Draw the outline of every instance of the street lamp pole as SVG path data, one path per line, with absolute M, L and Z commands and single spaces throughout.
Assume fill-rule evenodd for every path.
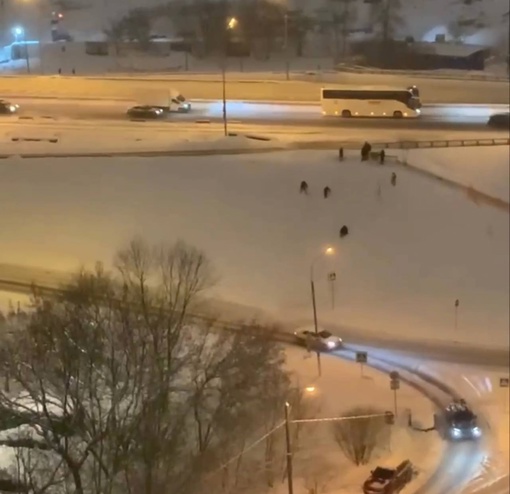
M 314 330 L 317 335 L 318 332 L 318 323 L 317 310 L 315 289 L 314 278 L 314 267 L 315 263 L 325 255 L 330 255 L 334 253 L 334 249 L 332 247 L 328 247 L 327 249 L 316 257 L 311 264 L 310 269 L 310 282 L 312 303 L 313 313 L 314 326 Z M 319 377 L 322 375 L 321 360 L 319 351 L 316 352 L 317 357 L 317 361 L 318 373 Z
M 290 405 L 287 401 L 285 404 L 285 424 L 286 446 L 286 457 L 288 488 L 288 494 L 294 494 L 293 485 L 293 465 L 291 441 L 290 430 L 290 420 L 289 413 Z
M 224 54 L 222 62 L 222 113 L 224 132 L 225 137 L 229 136 L 228 135 L 228 120 L 227 116 L 226 93 L 226 46 L 224 49 Z
M 290 79 L 289 69 L 290 70 L 289 66 L 290 64 L 289 60 L 288 45 L 288 12 L 285 12 L 284 17 L 284 48 L 285 54 L 286 76 L 286 80 Z
M 231 17 L 227 22 L 223 32 L 223 45 L 222 49 L 223 53 L 222 60 L 222 112 L 224 132 L 225 137 L 229 136 L 228 135 L 228 124 L 227 109 L 226 86 L 226 64 L 227 60 L 228 38 L 228 34 L 229 30 L 234 30 L 238 23 L 238 21 L 235 17 Z
M 317 312 L 316 303 L 315 288 L 313 270 L 313 263 L 312 263 L 310 275 L 311 294 L 313 311 L 314 329 L 315 333 L 318 334 L 318 327 Z M 318 373 L 319 377 L 322 375 L 321 360 L 319 351 L 316 352 Z

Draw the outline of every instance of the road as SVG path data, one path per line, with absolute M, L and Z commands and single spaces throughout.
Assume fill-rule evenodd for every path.
M 322 116 L 319 105 L 267 103 L 258 103 L 238 101 L 230 101 L 227 106 L 227 114 L 230 121 L 240 123 L 247 123 L 255 125 L 284 125 L 300 127 L 381 128 L 428 130 L 452 130 L 491 131 L 486 125 L 488 117 L 493 113 L 508 111 L 508 105 L 428 105 L 423 108 L 421 117 L 417 119 L 349 119 L 327 118 Z M 58 118 L 85 120 L 126 120 L 125 111 L 135 102 L 103 101 L 95 101 L 27 98 L 15 100 L 20 106 L 20 116 L 50 116 Z M 188 114 L 172 114 L 168 120 L 172 122 L 180 121 L 191 122 L 204 119 L 218 121 L 222 119 L 222 101 L 193 102 L 193 110 Z

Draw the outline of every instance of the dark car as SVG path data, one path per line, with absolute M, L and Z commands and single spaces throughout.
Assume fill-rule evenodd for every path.
M 161 108 L 153 106 L 134 106 L 127 111 L 127 116 L 132 119 L 158 119 L 165 118 L 166 112 Z
M 17 113 L 19 106 L 8 101 L 4 100 L 0 100 L 0 114 L 9 115 L 11 115 Z
M 491 115 L 487 123 L 488 126 L 499 129 L 510 130 L 510 112 L 505 113 L 500 113 Z

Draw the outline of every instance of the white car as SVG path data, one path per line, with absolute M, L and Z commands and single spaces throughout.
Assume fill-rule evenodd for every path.
M 294 334 L 298 343 L 303 345 L 310 349 L 315 349 L 331 351 L 342 347 L 343 343 L 342 339 L 333 335 L 327 331 L 323 330 L 316 333 L 313 331 L 306 330 L 302 331 L 296 332 Z

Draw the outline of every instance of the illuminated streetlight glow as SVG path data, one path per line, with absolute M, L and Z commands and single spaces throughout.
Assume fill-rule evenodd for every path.
M 231 17 L 233 18 L 230 18 L 227 24 L 227 25 L 229 29 L 235 29 L 238 23 L 238 21 L 235 17 Z
M 21 26 L 17 26 L 12 29 L 12 31 L 13 35 L 17 38 L 23 36 L 24 32 L 24 30 Z
M 325 250 L 325 254 L 327 255 L 331 255 L 335 252 L 333 247 L 327 247 Z
M 307 386 L 305 389 L 306 392 L 311 394 L 315 392 L 316 390 L 315 386 Z

